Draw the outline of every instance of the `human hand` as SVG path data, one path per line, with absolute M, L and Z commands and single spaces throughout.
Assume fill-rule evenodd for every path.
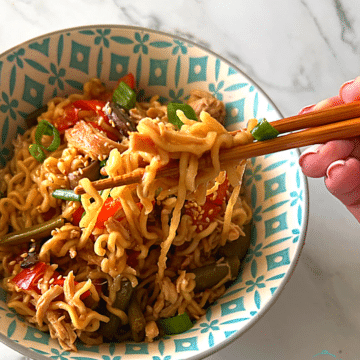
M 315 145 L 305 150 L 300 157 L 299 162 L 303 172 L 306 176 L 316 178 L 325 177 L 325 184 L 328 190 L 343 203 L 360 223 L 360 137 L 356 137 L 351 139 L 331 141 L 320 145 Z M 306 113 L 311 111 L 323 109 L 360 100 L 360 76 L 354 80 L 349 81 L 342 85 L 339 92 L 339 95 L 322 101 L 317 104 L 303 108 L 300 113 Z

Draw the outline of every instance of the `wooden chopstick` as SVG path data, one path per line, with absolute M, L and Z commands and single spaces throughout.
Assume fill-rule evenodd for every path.
M 221 164 L 238 162 L 243 159 L 259 156 L 300 147 L 326 142 L 332 140 L 349 138 L 360 135 L 360 102 L 337 106 L 329 109 L 289 117 L 271 122 L 271 125 L 277 129 L 281 134 L 295 131 L 294 133 L 286 134 L 270 140 L 256 142 L 244 145 L 240 145 L 230 148 L 220 150 L 219 158 Z M 103 179 L 91 183 L 98 190 L 140 182 L 146 170 L 140 168 L 130 173 L 112 178 Z M 157 178 L 178 176 L 178 162 L 174 160 L 157 171 Z M 199 168 L 205 168 L 213 165 L 209 155 L 204 155 L 199 161 Z M 86 191 L 79 185 L 74 189 L 76 194 L 82 194 Z

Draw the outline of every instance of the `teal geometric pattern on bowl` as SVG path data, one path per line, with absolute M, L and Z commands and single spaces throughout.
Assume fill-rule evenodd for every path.
M 249 119 L 266 117 L 270 121 L 280 118 L 280 114 L 260 88 L 249 78 L 224 59 L 184 39 L 142 28 L 100 25 L 65 30 L 39 37 L 10 50 L 0 56 L 0 162 L 3 166 L 11 155 L 11 144 L 16 134 L 23 133 L 25 126 L 24 119 L 27 114 L 43 105 L 52 97 L 72 93 L 82 89 L 82 84 L 92 77 L 97 77 L 109 85 L 114 85 L 119 78 L 130 72 L 134 74 L 139 96 L 145 99 L 159 93 L 161 101 L 183 101 L 188 97 L 190 89 L 197 88 L 211 92 L 216 98 L 225 102 L 227 112 L 226 127 L 231 130 L 244 126 Z M 254 214 L 250 249 L 244 261 L 241 274 L 225 295 L 209 308 L 205 316 L 197 321 L 192 329 L 182 334 L 167 337 L 151 343 L 104 344 L 99 346 L 88 346 L 78 343 L 78 353 L 64 352 L 50 336 L 24 323 L 23 319 L 7 308 L 5 291 L 0 290 L 0 316 L 2 324 L 0 337 L 6 344 L 35 359 L 121 360 L 132 359 L 172 360 L 206 356 L 247 330 L 273 302 L 288 280 L 300 253 L 304 240 L 307 222 L 308 200 L 307 185 L 298 165 L 298 152 L 293 150 L 252 159 L 246 171 L 244 179 L 250 203 Z

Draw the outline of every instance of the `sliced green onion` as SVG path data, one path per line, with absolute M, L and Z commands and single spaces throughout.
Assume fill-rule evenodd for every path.
M 100 162 L 100 168 L 105 166 L 107 161 L 107 159 L 103 160 Z
M 162 318 L 158 320 L 159 325 L 167 335 L 175 334 L 179 334 L 184 332 L 192 328 L 193 324 L 190 319 L 188 314 L 186 312 L 184 313 L 173 317 L 167 318 Z
M 279 135 L 279 131 L 277 130 L 264 118 L 265 119 L 261 119 L 258 125 L 254 127 L 254 128 L 251 132 L 251 133 L 255 139 L 259 141 L 268 140 L 274 138 L 275 138 Z
M 59 199 L 69 201 L 81 201 L 81 195 L 76 194 L 74 191 L 75 190 L 63 189 L 56 189 L 52 194 L 53 197 Z
M 35 140 L 38 145 L 43 147 L 48 151 L 52 152 L 56 150 L 60 145 L 61 140 L 59 132 L 55 126 L 49 122 L 45 120 L 41 120 L 38 125 L 35 134 Z M 43 135 L 48 135 L 53 136 L 53 138 L 52 142 L 48 148 L 47 146 L 47 148 L 43 146 L 41 141 Z
M 51 152 L 55 151 L 60 145 L 61 141 L 59 132 L 54 125 L 49 122 L 45 120 L 41 120 L 38 125 L 36 129 L 35 136 L 35 144 L 31 144 L 29 147 L 29 152 L 37 161 L 42 162 L 45 160 L 46 156 L 43 150 L 44 149 Z M 54 136 L 49 148 L 42 145 L 42 136 L 44 135 Z
M 183 124 L 183 123 L 177 115 L 176 112 L 177 110 L 181 110 L 188 119 L 198 121 L 196 114 L 193 108 L 189 105 L 181 103 L 176 103 L 170 102 L 167 106 L 167 114 L 169 122 L 176 126 L 180 129 Z
M 44 152 L 41 147 L 37 144 L 31 144 L 29 147 L 29 151 L 30 153 L 37 161 L 42 162 L 46 159 L 46 156 Z
M 128 85 L 124 82 L 120 82 L 117 88 L 114 90 L 112 100 L 120 106 L 125 109 L 128 110 L 132 109 L 135 105 L 136 101 L 136 94 L 134 90 Z

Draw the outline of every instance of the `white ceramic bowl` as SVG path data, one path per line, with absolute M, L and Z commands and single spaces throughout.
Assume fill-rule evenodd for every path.
M 0 160 L 3 164 L 11 155 L 11 143 L 17 133 L 23 133 L 25 116 L 55 96 L 77 92 L 90 77 L 98 77 L 107 84 L 114 85 L 117 79 L 130 71 L 135 75 L 137 88 L 147 95 L 159 94 L 164 101 L 184 100 L 190 89 L 197 88 L 209 91 L 225 103 L 227 112 L 226 125 L 230 130 L 246 125 L 247 119 L 265 117 L 271 121 L 282 116 L 271 101 L 251 79 L 225 59 L 187 40 L 171 35 L 147 29 L 127 26 L 100 25 L 68 29 L 38 37 L 11 49 L 0 56 L 0 129 L 1 133 Z M 308 216 L 308 193 L 306 180 L 302 174 L 298 164 L 299 151 L 293 150 L 252 159 L 244 180 L 254 214 L 251 243 L 242 271 L 237 280 L 226 292 L 188 332 L 179 335 L 163 338 L 152 343 L 138 343 L 106 344 L 88 347 L 78 343 L 78 353 L 71 353 L 60 348 L 56 340 L 25 323 L 23 319 L 7 308 L 5 291 L 0 290 L 0 338 L 6 345 L 34 359 L 118 360 L 137 359 L 169 360 L 205 357 L 226 345 L 249 329 L 273 304 L 292 274 L 304 242 Z

